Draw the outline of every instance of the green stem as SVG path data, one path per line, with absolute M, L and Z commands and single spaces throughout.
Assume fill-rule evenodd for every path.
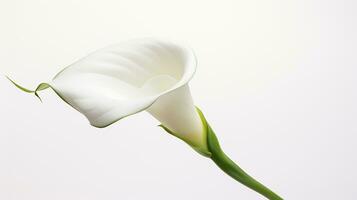
M 223 171 L 234 179 L 246 186 L 259 193 L 264 196 L 270 200 L 284 200 L 282 198 L 266 187 L 260 183 L 250 176 L 245 172 L 226 155 L 222 150 L 220 146 L 217 137 L 207 122 L 207 133 L 208 147 L 211 153 L 211 158 Z
M 204 132 L 206 135 L 207 145 L 203 146 L 194 146 L 190 141 L 186 141 L 177 134 L 171 131 L 163 125 L 159 126 L 165 129 L 164 130 L 173 135 L 183 140 L 192 147 L 198 152 L 204 156 L 212 159 L 223 171 L 234 179 L 251 189 L 259 193 L 264 196 L 270 200 L 284 200 L 282 198 L 250 176 L 245 172 L 226 155 L 221 148 L 218 140 L 214 132 L 210 126 L 207 122 L 201 110 L 196 107 L 199 115 L 203 124 Z

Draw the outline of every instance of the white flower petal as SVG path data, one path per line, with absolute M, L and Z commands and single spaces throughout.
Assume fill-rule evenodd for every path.
M 57 74 L 50 85 L 56 92 L 60 96 L 68 103 L 86 116 L 92 125 L 98 127 L 105 127 L 126 116 L 139 112 L 148 108 L 149 113 L 159 120 L 166 127 L 181 136 L 178 136 L 194 145 L 201 145 L 205 143 L 202 138 L 202 134 L 203 130 L 201 121 L 195 109 L 187 83 L 192 77 L 196 68 L 196 60 L 193 52 L 189 48 L 170 42 L 152 39 L 144 39 L 130 41 L 104 48 L 99 50 L 76 62 Z
M 187 84 L 173 91 L 160 96 L 158 100 L 151 106 L 146 110 L 156 118 L 167 128 L 174 134 L 178 137 L 196 147 L 203 149 L 207 149 L 206 138 L 204 134 L 202 122 L 197 112 L 192 99 L 188 84 Z

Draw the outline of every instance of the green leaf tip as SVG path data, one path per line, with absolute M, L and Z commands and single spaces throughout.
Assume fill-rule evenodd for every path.
M 38 93 L 38 91 L 41 91 L 46 89 L 50 87 L 52 87 L 47 83 L 41 83 L 37 86 L 35 90 L 31 90 L 24 87 L 18 84 L 10 78 L 7 75 L 6 77 L 7 79 L 19 89 L 24 92 L 29 93 L 34 93 L 37 98 L 42 102 L 42 100 Z

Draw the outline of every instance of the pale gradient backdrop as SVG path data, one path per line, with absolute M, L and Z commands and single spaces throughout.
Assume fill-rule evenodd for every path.
M 234 0 L 206 1 L 182 0 L 178 1 L 156 0 L 149 1 L 97 0 L 63 0 L 59 1 L 37 0 L 0 0 L 0 73 L 11 77 L 25 86 L 33 88 L 40 82 L 49 80 L 61 69 L 95 49 L 124 40 L 141 37 L 155 37 L 187 42 L 195 51 L 200 62 L 196 75 L 190 84 L 195 102 L 203 111 L 216 132 L 226 152 L 252 175 L 288 200 L 312 199 L 333 200 L 337 199 L 352 200 L 357 198 L 356 182 L 357 174 L 357 80 L 356 41 L 357 5 L 355 1 L 321 0 L 261 0 L 239 1 Z M 92 128 L 83 116 L 63 102 L 51 90 L 40 93 L 44 102 L 40 103 L 34 96 L 23 93 L 15 88 L 2 76 L 0 80 L 0 200 L 122 200 L 153 199 L 190 200 L 204 199 L 209 200 L 258 200 L 263 198 L 222 173 L 211 161 L 200 156 L 185 144 L 156 127 L 159 123 L 145 112 L 125 119 L 105 129 Z

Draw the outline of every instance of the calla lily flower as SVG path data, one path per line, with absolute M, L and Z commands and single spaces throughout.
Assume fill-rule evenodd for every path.
M 17 87 L 26 92 L 33 93 L 40 98 L 38 92 L 51 87 L 55 93 L 67 103 L 85 116 L 92 126 L 103 128 L 112 124 L 123 118 L 145 110 L 162 123 L 160 126 L 169 133 L 181 139 L 202 155 L 211 159 L 226 173 L 238 181 L 270 199 L 276 200 L 283 199 L 247 174 L 223 153 L 215 134 L 202 113 L 194 104 L 188 84 L 196 70 L 197 62 L 194 52 L 186 46 L 172 42 L 154 39 L 139 39 L 120 43 L 96 51 L 70 65 L 61 71 L 49 83 L 42 83 L 34 90 L 30 90 L 23 87 L 11 80 Z

